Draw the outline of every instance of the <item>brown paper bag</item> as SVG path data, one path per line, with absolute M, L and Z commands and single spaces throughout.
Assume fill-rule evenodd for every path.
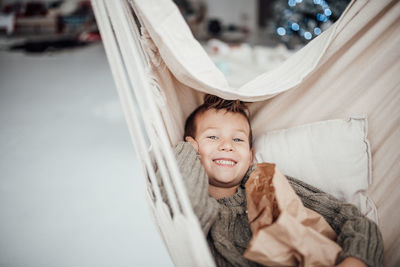
M 340 246 L 335 243 L 336 235 L 333 230 L 321 215 L 305 207 L 283 174 L 281 174 L 274 164 L 267 163 L 257 164 L 256 170 L 252 172 L 249 179 L 246 183 L 246 195 L 247 201 L 248 217 L 253 236 L 247 249 L 244 254 L 246 258 L 264 265 L 271 266 L 334 266 L 337 257 L 341 250 Z

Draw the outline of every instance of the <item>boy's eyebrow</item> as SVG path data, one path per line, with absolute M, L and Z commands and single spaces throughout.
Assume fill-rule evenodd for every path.
M 214 129 L 217 129 L 217 127 L 208 127 L 204 130 Z
M 234 129 L 234 131 L 241 132 L 246 135 L 248 134 L 245 130 L 241 129 L 237 128 L 239 129 Z M 214 130 L 219 128 L 217 127 L 206 127 L 208 128 L 204 129 L 204 131 L 210 130 Z
M 246 137 L 250 134 L 248 133 L 244 130 L 240 129 L 236 129 L 236 131 L 243 133 L 243 135 L 245 135 Z

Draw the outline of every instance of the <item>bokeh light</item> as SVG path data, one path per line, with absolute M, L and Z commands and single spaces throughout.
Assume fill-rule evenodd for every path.
M 279 36 L 281 36 L 281 40 L 287 44 L 293 46 L 296 42 L 305 44 L 310 40 L 319 35 L 331 25 L 335 20 L 332 10 L 335 10 L 336 6 L 332 5 L 333 9 L 331 9 L 325 0 L 287 0 L 287 6 L 282 8 L 280 11 L 280 17 L 276 26 L 276 31 Z M 281 5 L 285 5 L 285 1 Z
M 291 8 L 292 7 L 296 6 L 296 0 L 288 0 L 288 4 Z
M 305 32 L 304 34 L 304 38 L 308 40 L 310 40 L 312 38 L 312 34 L 309 32 Z
M 324 14 L 327 16 L 328 16 L 332 15 L 332 11 L 328 8 L 324 10 Z
M 322 31 L 319 27 L 315 27 L 317 28 L 314 28 L 314 34 L 317 35 L 321 34 L 322 32 Z
M 286 34 L 286 29 L 282 27 L 279 27 L 277 30 L 278 35 L 282 36 Z

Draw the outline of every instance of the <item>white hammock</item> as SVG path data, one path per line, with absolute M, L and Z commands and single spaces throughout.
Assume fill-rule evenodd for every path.
M 252 125 L 255 136 L 270 130 L 280 129 L 321 120 L 346 117 L 356 114 L 367 114 L 369 118 L 369 137 L 373 159 L 373 181 L 368 192 L 377 204 L 385 246 L 385 265 L 390 266 L 400 262 L 400 214 L 396 212 L 400 197 L 398 192 L 400 171 L 400 92 L 399 88 L 400 58 L 400 3 L 394 0 L 374 1 L 361 0 L 352 2 L 340 18 L 332 27 L 295 54 L 279 67 L 262 75 L 238 88 L 231 88 L 223 75 L 215 66 L 191 33 L 175 5 L 169 0 L 117 0 L 113 1 L 92 0 L 95 13 L 133 142 L 142 164 L 144 176 L 148 178 L 149 202 L 164 241 L 176 266 L 214 266 L 213 261 L 198 222 L 191 208 L 170 146 L 182 139 L 184 119 L 200 103 L 202 93 L 211 93 L 227 99 L 239 99 L 256 103 L 251 103 Z M 155 162 L 161 171 L 174 217 L 172 219 L 168 208 L 161 198 L 154 171 Z M 139 22 L 142 32 L 137 29 Z

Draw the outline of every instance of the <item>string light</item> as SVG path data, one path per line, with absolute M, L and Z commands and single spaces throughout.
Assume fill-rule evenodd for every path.
M 328 3 L 324 0 L 287 0 L 288 7 L 283 11 L 282 18 L 285 22 L 286 25 L 278 25 L 276 31 L 278 35 L 282 37 L 286 35 L 291 36 L 296 35 L 301 37 L 308 41 L 322 33 L 322 29 L 326 29 L 328 27 L 324 27 L 324 23 L 331 23 L 330 18 L 332 15 L 332 11 L 329 7 Z M 302 19 L 302 17 L 296 9 L 300 7 L 300 5 L 307 5 L 302 7 L 308 7 L 312 3 L 319 6 L 321 9 L 321 11 L 315 15 L 315 19 L 305 17 L 307 18 Z M 286 36 L 286 40 L 288 40 Z
M 294 31 L 298 31 L 300 27 L 299 26 L 297 23 L 292 23 L 291 25 L 291 29 Z
M 280 28 L 277 28 L 277 31 L 278 35 L 282 36 L 286 34 L 286 29 L 282 27 L 278 27 Z
M 331 16 L 332 15 L 332 11 L 328 8 L 324 10 L 324 14 L 327 16 Z
M 315 35 L 319 35 L 323 32 L 322 31 L 319 27 L 315 27 L 317 28 L 314 28 L 314 33 Z
M 304 37 L 306 40 L 310 40 L 312 38 L 312 34 L 311 33 L 307 31 L 307 32 L 304 33 Z

